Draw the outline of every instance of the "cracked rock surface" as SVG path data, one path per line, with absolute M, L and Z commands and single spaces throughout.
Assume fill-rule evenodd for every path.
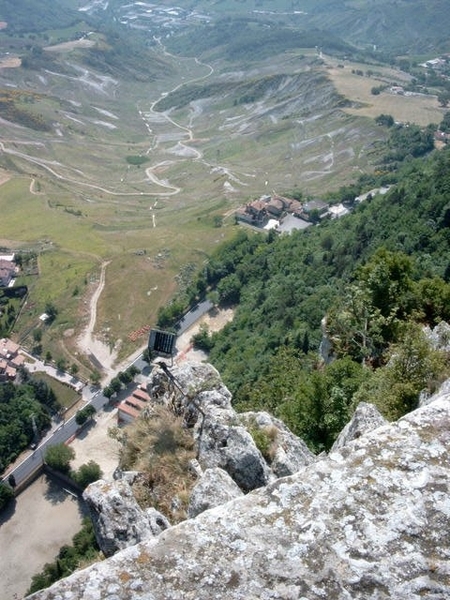
M 421 599 L 444 600 L 450 598 L 450 503 L 449 488 L 450 464 L 450 402 L 445 394 L 394 423 L 382 425 L 291 475 L 190 519 L 71 576 L 32 596 L 36 600 L 164 600 L 225 599 L 229 600 L 274 599 L 417 600 Z

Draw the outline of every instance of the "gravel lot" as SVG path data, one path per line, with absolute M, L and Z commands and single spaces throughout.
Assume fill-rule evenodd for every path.
M 41 571 L 44 565 L 56 556 L 61 546 L 70 542 L 73 536 L 80 530 L 82 517 L 82 506 L 79 501 L 49 480 L 45 476 L 41 476 L 22 493 L 18 497 L 14 506 L 0 517 L 0 546 L 1 550 L 0 571 L 0 599 L 9 600 L 23 597 L 30 585 L 32 576 Z

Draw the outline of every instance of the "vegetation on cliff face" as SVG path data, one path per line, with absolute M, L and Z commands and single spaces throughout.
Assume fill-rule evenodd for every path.
M 110 434 L 123 442 L 123 450 L 119 460 L 119 467 L 124 470 L 135 470 L 144 474 L 133 487 L 134 496 L 142 507 L 152 506 L 167 516 L 173 524 L 185 519 L 190 490 L 195 482 L 189 468 L 189 462 L 196 457 L 192 433 L 183 426 L 183 419 L 164 407 L 160 406 L 150 413 L 139 419 L 122 433 L 119 429 L 112 430 Z
M 429 346 L 421 330 L 422 325 L 435 326 L 440 320 L 450 320 L 449 190 L 450 182 L 450 151 L 445 149 L 422 160 L 406 159 L 399 170 L 388 175 L 393 188 L 385 195 L 376 195 L 355 206 L 352 214 L 339 221 L 325 221 L 316 227 L 287 236 L 263 235 L 240 231 L 234 240 L 216 250 L 185 298 L 189 301 L 214 289 L 220 304 L 237 304 L 235 319 L 219 333 L 200 332 L 202 348 L 210 350 L 209 360 L 217 367 L 233 394 L 235 403 L 240 409 L 267 409 L 281 418 L 315 450 L 328 449 L 349 418 L 357 401 L 371 399 L 389 418 L 396 418 L 416 407 L 419 394 L 423 389 L 432 390 L 447 372 L 447 357 Z M 318 359 L 325 316 L 325 332 L 334 360 L 330 365 Z M 386 174 L 368 181 L 364 176 L 352 193 L 386 182 Z M 342 189 L 338 195 L 341 200 L 349 197 L 349 189 Z

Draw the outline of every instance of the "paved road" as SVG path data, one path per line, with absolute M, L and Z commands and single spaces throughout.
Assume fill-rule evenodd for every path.
M 178 323 L 178 335 L 181 335 L 183 333 L 196 322 L 204 315 L 213 308 L 213 304 L 208 300 L 204 300 L 191 309 Z
M 9 471 L 2 479 L 7 482 L 9 475 L 13 474 L 17 485 L 19 485 L 29 477 L 38 468 L 42 466 L 47 448 L 53 445 L 66 442 L 78 432 L 79 426 L 76 422 L 74 415 L 69 420 L 58 425 L 54 425 L 51 430 L 35 450 L 13 469 Z M 87 404 L 92 404 L 98 412 L 104 405 L 108 403 L 108 399 L 98 390 L 86 386 L 83 390 L 83 397 Z
M 18 465 L 3 476 L 5 482 L 12 473 L 18 486 L 29 477 L 38 468 L 42 466 L 47 448 L 53 445 L 66 442 L 78 432 L 79 429 L 74 416 L 66 422 L 59 425 L 54 425 L 51 430 L 36 449 Z M 178 336 L 183 333 L 196 322 L 213 307 L 211 301 L 205 300 L 197 305 L 179 321 Z M 82 384 L 80 382 L 79 387 L 86 405 L 92 404 L 98 413 L 109 401 L 99 390 L 87 385 L 81 389 Z M 58 372 L 52 367 L 43 363 L 38 366 L 33 368 L 33 370 L 44 370 L 50 375 L 73 385 L 73 378 L 69 375 Z M 149 368 L 147 363 L 142 360 L 142 354 L 138 358 L 131 362 L 142 372 Z

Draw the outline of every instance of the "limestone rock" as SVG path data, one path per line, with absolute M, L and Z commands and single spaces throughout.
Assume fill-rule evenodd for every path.
M 105 556 L 110 556 L 122 549 L 158 534 L 170 525 L 165 517 L 151 508 L 147 513 L 140 508 L 134 497 L 130 485 L 124 480 L 108 482 L 100 480 L 89 485 L 83 495 L 89 509 L 94 526 L 95 535 L 98 543 Z
M 217 370 L 209 364 L 186 363 L 181 366 L 171 369 L 171 373 L 176 382 L 176 389 L 182 389 L 185 393 L 171 396 L 169 390 L 166 395 L 166 404 L 184 416 L 185 422 L 193 427 L 193 433 L 197 448 L 197 457 L 201 469 L 218 467 L 226 471 L 242 490 L 247 492 L 267 484 L 271 475 L 270 469 L 246 428 L 240 425 L 239 417 L 231 405 L 231 394 L 223 383 Z
M 148 507 L 144 512 L 146 516 L 152 536 L 157 536 L 163 531 L 169 528 L 171 525 L 167 518 L 161 513 L 153 507 Z
M 364 402 L 360 402 L 357 407 L 351 419 L 338 436 L 331 449 L 332 452 L 346 445 L 352 441 L 358 438 L 362 435 L 379 427 L 386 424 L 387 422 L 375 406 L 372 404 Z
M 218 506 L 244 494 L 230 476 L 223 470 L 219 468 L 211 468 L 205 470 L 201 478 L 197 483 L 192 491 L 188 508 L 188 514 L 189 518 L 195 517 L 202 512 L 208 509 Z
M 442 321 L 433 328 L 425 327 L 424 330 L 425 334 L 431 344 L 435 349 L 439 349 L 443 350 L 448 351 L 450 350 L 450 326 L 446 321 Z
M 238 417 L 241 423 L 251 430 L 256 428 L 264 435 L 269 443 L 268 456 L 264 456 L 268 462 L 273 473 L 277 477 L 282 477 L 290 475 L 296 472 L 304 466 L 309 464 L 315 460 L 315 456 L 301 439 L 294 435 L 282 421 L 274 417 L 266 412 L 263 411 L 259 412 L 248 412 L 239 414 Z
M 32 598 L 42 600 L 194 600 L 290 599 L 379 600 L 444 600 L 450 597 L 450 546 L 447 533 L 450 529 L 450 500 L 448 484 L 450 476 L 450 402 L 439 397 L 434 402 L 411 413 L 395 423 L 379 427 L 286 478 L 279 479 L 268 486 L 210 510 L 165 531 L 158 536 L 126 549 L 35 594 Z
M 139 471 L 125 471 L 117 467 L 113 473 L 113 480 L 123 480 L 131 486 L 135 483 L 135 481 L 139 479 L 140 473 Z
M 196 437 L 198 448 L 198 459 L 202 468 L 218 467 L 226 471 L 241 489 L 246 492 L 265 485 L 269 482 L 270 471 L 261 453 L 256 446 L 252 437 L 244 427 L 222 423 L 213 416 L 206 415 Z
M 433 402 L 438 398 L 443 399 L 450 401 L 450 378 L 449 380 L 444 381 L 439 390 L 435 394 L 431 394 L 423 392 L 420 396 L 419 402 L 419 406 L 424 406 Z

